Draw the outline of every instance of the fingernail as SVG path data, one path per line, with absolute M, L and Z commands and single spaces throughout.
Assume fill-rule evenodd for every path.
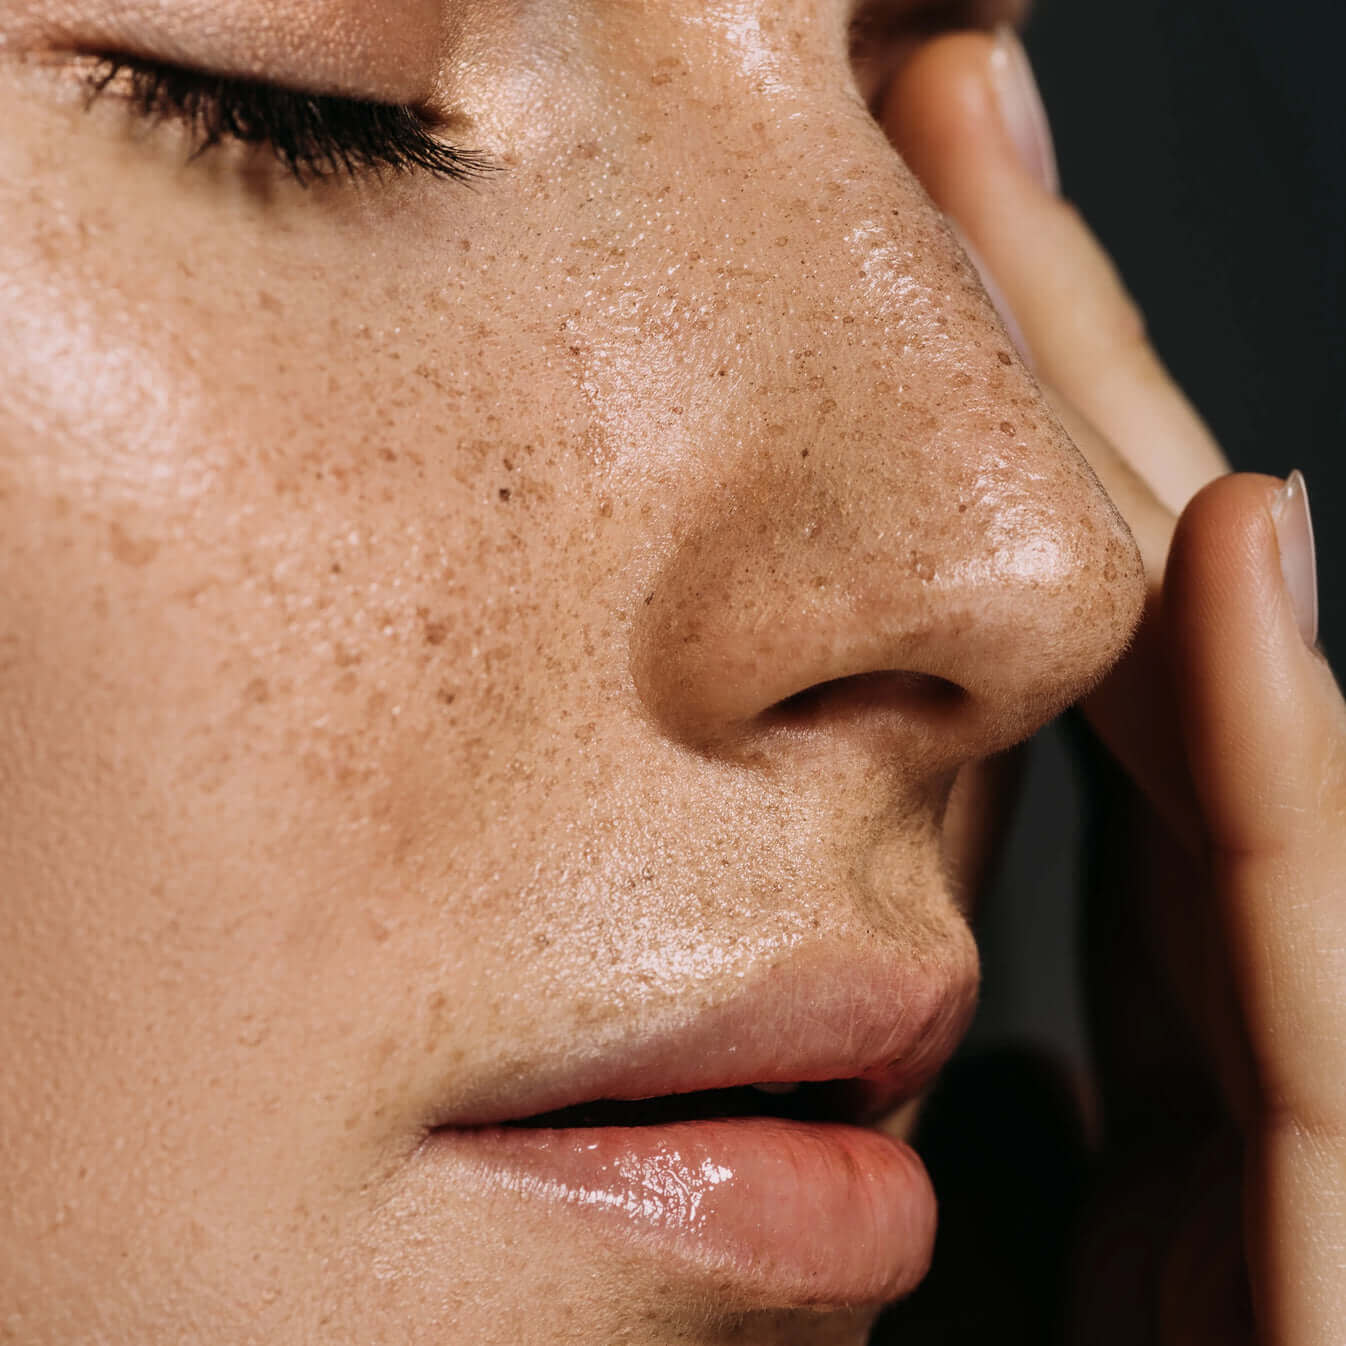
M 1060 189 L 1059 173 L 1047 116 L 1028 56 L 1018 36 L 1010 25 L 1003 23 L 996 26 L 990 66 L 992 86 L 995 92 L 1002 120 L 1024 167 L 1040 185 L 1053 194 L 1058 194 Z
M 997 282 L 980 254 L 951 215 L 945 217 L 954 236 L 977 271 L 988 296 L 1000 317 L 1010 338 L 1024 362 L 1030 369 L 1034 368 L 1025 337 L 1003 291 Z
M 1275 524 L 1282 574 L 1300 632 L 1306 644 L 1312 647 L 1316 643 L 1318 631 L 1318 603 L 1315 541 L 1305 479 L 1299 470 L 1293 470 L 1271 504 L 1271 513 Z

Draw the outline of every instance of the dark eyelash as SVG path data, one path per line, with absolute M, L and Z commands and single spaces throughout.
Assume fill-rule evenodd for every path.
M 193 143 L 189 161 L 228 141 L 268 147 L 291 175 L 304 187 L 318 179 L 342 175 L 351 178 L 388 169 L 398 173 L 417 171 L 463 182 L 497 170 L 499 166 L 476 154 L 454 148 L 431 135 L 411 107 L 337 96 L 304 93 L 246 79 L 208 74 L 128 56 L 97 57 L 86 78 L 87 108 L 113 85 L 135 113 L 153 123 L 171 120 L 184 124 Z

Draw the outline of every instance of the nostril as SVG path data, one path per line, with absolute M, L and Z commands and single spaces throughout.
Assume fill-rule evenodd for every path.
M 889 715 L 896 711 L 918 714 L 924 719 L 954 710 L 968 697 L 966 691 L 955 683 L 934 675 L 902 670 L 881 670 L 845 676 L 813 684 L 777 702 L 762 714 L 761 721 L 768 726 L 782 728 L 812 728 L 836 717 L 856 717 L 877 713 Z

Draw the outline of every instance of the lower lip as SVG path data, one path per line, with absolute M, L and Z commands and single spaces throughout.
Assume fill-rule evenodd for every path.
M 593 1226 L 642 1243 L 693 1272 L 710 1271 L 723 1291 L 728 1281 L 745 1296 L 781 1306 L 870 1305 L 889 1301 L 913 1289 L 929 1268 L 936 1222 L 935 1198 L 925 1168 L 910 1147 L 881 1133 L 850 1126 L 749 1117 L 636 1127 L 541 1129 L 494 1127 L 436 1130 L 426 1151 L 465 1164 L 491 1190 L 516 1194 L 520 1201 L 570 1210 Z

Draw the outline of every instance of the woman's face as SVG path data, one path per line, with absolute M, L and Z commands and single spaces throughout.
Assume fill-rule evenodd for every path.
M 896 1059 L 889 1102 L 910 1098 L 952 1048 L 975 993 L 976 965 L 958 880 L 977 831 L 945 806 L 960 769 L 1021 739 L 1097 680 L 1128 638 L 1141 595 L 1132 539 L 1041 399 L 944 224 L 868 114 L 849 65 L 847 0 L 47 0 L 0 0 L 0 344 L 0 870 L 2 1325 L 18 1342 L 633 1343 L 861 1340 L 873 1301 L 910 1285 L 928 1254 L 928 1197 L 889 1141 L 823 1142 L 757 1121 L 601 1134 L 467 1131 L 588 1100 L 863 1074 Z M 296 185 L 262 151 L 223 146 L 194 160 L 174 125 L 139 130 L 111 92 L 87 110 L 67 52 L 111 51 L 443 111 L 445 136 L 501 165 L 469 186 L 420 173 Z

